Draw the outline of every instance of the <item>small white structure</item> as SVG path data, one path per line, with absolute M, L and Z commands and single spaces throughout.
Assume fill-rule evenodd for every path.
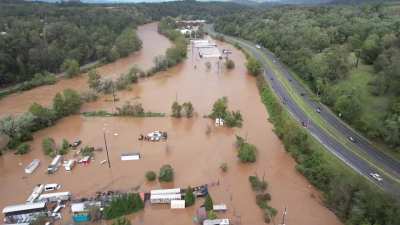
M 50 174 L 55 173 L 58 169 L 62 162 L 62 157 L 61 155 L 57 155 L 52 161 L 50 165 L 48 167 L 48 173 Z
M 65 170 L 68 172 L 70 172 L 76 164 L 76 160 L 72 159 L 71 159 L 67 161 L 64 165 Z
M 227 206 L 224 204 L 216 204 L 218 205 L 213 205 L 213 210 L 216 211 L 226 211 L 227 210 Z
M 202 58 L 218 58 L 222 57 L 222 56 L 218 48 L 216 47 L 202 47 L 198 49 L 199 55 Z
M 170 207 L 171 205 L 171 209 L 184 209 L 185 207 L 185 200 L 171 200 Z
M 49 202 L 66 201 L 70 199 L 71 195 L 71 193 L 69 192 L 56 192 L 58 193 L 54 193 L 44 194 L 40 195 L 38 199 L 40 201 Z
M 38 168 L 40 164 L 40 160 L 38 159 L 34 159 L 30 164 L 25 167 L 25 173 L 30 174 L 32 174 L 37 168 L 37 166 Z
M 216 118 L 215 121 L 215 125 L 216 127 L 220 126 L 224 126 L 224 119 L 220 118 Z
M 47 184 L 44 186 L 44 190 L 45 192 L 58 190 L 59 189 L 61 188 L 61 185 L 54 183 L 50 183 L 52 184 Z
M 71 209 L 72 213 L 81 212 L 87 211 L 86 210 L 86 208 L 85 203 L 72 203 L 71 205 Z
M 175 194 L 179 194 L 181 193 L 181 189 L 179 188 L 175 188 L 173 189 L 165 189 L 151 190 L 150 194 L 153 195 L 162 195 Z
M 208 219 L 203 221 L 203 225 L 228 225 L 230 224 L 229 219 L 218 219 L 210 220 Z
M 161 194 L 159 195 L 151 195 L 150 198 L 150 202 L 153 204 L 165 204 L 169 203 L 173 200 L 181 200 L 182 196 L 181 194 Z
M 123 161 L 138 160 L 141 158 L 140 153 L 126 153 L 121 155 L 121 160 Z
M 44 189 L 44 185 L 42 184 L 37 184 L 39 185 L 35 186 L 31 194 L 26 201 L 27 202 L 33 203 L 40 195 L 41 194 L 43 193 Z

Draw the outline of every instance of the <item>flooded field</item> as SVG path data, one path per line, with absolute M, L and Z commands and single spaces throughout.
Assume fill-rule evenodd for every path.
M 129 91 L 117 92 L 117 106 L 127 101 L 142 103 L 146 110 L 169 113 L 172 102 L 177 100 L 181 103 L 191 101 L 195 109 L 195 117 L 190 119 L 156 118 L 112 118 L 71 116 L 61 120 L 54 126 L 35 133 L 34 140 L 31 144 L 31 152 L 23 156 L 16 156 L 12 153 L 0 156 L 0 209 L 6 205 L 24 202 L 32 190 L 33 186 L 39 183 L 58 183 L 63 186 L 61 190 L 72 192 L 74 198 L 91 196 L 97 191 L 118 190 L 127 191 L 131 190 L 148 191 L 156 188 L 183 187 L 210 184 L 210 192 L 215 203 L 226 203 L 229 211 L 217 215 L 221 218 L 230 218 L 234 224 L 253 225 L 264 224 L 261 211 L 255 203 L 255 195 L 250 186 L 248 176 L 256 174 L 265 177 L 269 184 L 268 189 L 272 196 L 271 205 L 280 211 L 274 222 L 279 223 L 284 208 L 288 207 L 287 224 L 304 225 L 337 225 L 341 224 L 334 214 L 324 207 L 318 198 L 319 194 L 295 168 L 295 162 L 285 151 L 280 141 L 273 132 L 273 126 L 268 121 L 267 111 L 261 102 L 254 78 L 246 74 L 244 54 L 229 45 L 219 43 L 221 48 L 229 48 L 234 52 L 230 57 L 236 64 L 235 70 L 229 71 L 218 67 L 216 60 L 209 60 L 212 64 L 210 71 L 204 66 L 207 60 L 198 58 L 196 54 L 189 51 L 187 60 L 182 64 L 148 79 L 142 80 Z M 41 147 L 42 138 L 53 137 L 59 144 L 63 138 L 70 140 L 79 137 L 85 146 L 104 147 L 103 132 L 105 130 L 110 153 L 111 169 L 105 164 L 99 163 L 107 157 L 105 151 L 95 153 L 95 160 L 86 166 L 79 165 L 71 172 L 65 172 L 63 167 L 54 175 L 46 175 L 46 169 L 51 159 L 43 155 Z M 145 211 L 130 216 L 133 224 L 160 225 L 191 225 L 196 208 L 203 203 L 203 199 L 198 199 L 196 206 L 181 210 L 172 210 L 167 206 L 154 206 L 146 205 Z M 156 25 L 147 25 L 139 28 L 139 34 L 144 42 L 144 49 L 127 62 L 119 66 L 113 64 L 101 68 L 102 74 L 118 74 L 136 63 L 150 66 L 154 52 L 150 54 L 145 52 L 169 46 L 169 42 L 159 37 L 148 36 L 153 42 L 151 48 L 146 46 L 144 36 L 150 30 L 154 29 Z M 243 116 L 243 127 L 232 129 L 214 127 L 212 121 L 202 117 L 210 112 L 213 103 L 219 98 L 224 96 L 228 98 L 230 110 L 240 110 Z M 258 147 L 257 163 L 245 165 L 238 162 L 234 145 L 235 135 L 240 135 Z M 163 184 L 145 181 L 144 173 L 150 169 L 157 172 L 163 164 L 171 164 L 175 171 L 174 183 Z M 137 141 L 138 134 L 151 132 L 155 130 L 168 131 L 168 141 L 155 143 Z M 0 107 L 1 114 L 18 112 L 17 107 L 25 102 L 32 102 L 26 93 L 12 97 L 20 97 L 22 102 L 14 102 L 9 108 L 2 99 Z M 84 105 L 82 111 L 92 111 L 101 109 L 112 110 L 114 105 L 103 97 L 96 102 Z M 24 167 L 34 158 L 41 159 L 41 165 L 33 175 L 24 174 Z M 120 154 L 127 152 L 140 152 L 144 158 L 138 161 L 120 161 Z M 61 90 L 67 87 L 85 86 L 86 79 L 76 78 L 77 84 L 68 86 L 70 80 L 59 82 L 56 87 Z M 228 164 L 228 173 L 222 173 L 219 167 L 224 162 Z M 207 133 L 207 128 L 211 126 L 211 133 Z M 141 59 L 138 55 L 151 58 Z M 72 158 L 72 152 L 65 158 Z
M 151 68 L 153 64 L 153 57 L 160 55 L 165 54 L 166 49 L 172 45 L 168 39 L 157 32 L 157 23 L 153 23 L 138 27 L 138 35 L 143 42 L 143 47 L 140 51 L 136 52 L 125 58 L 120 59 L 115 62 L 97 68 L 97 70 L 102 77 L 115 77 L 123 73 L 128 72 L 131 67 L 135 65 L 144 70 Z M 62 79 L 54 85 L 43 86 L 27 91 L 20 93 L 16 93 L 0 99 L 0 117 L 13 114 L 18 114 L 26 112 L 31 104 L 34 102 L 47 106 L 51 104 L 53 98 L 57 93 L 62 91 L 67 88 L 71 88 L 80 92 L 88 90 L 86 73 L 85 73 L 71 79 Z

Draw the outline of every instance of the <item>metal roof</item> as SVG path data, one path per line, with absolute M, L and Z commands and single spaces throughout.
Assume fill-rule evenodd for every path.
M 45 202 L 38 202 L 36 203 L 30 203 L 15 205 L 8 206 L 3 209 L 3 214 L 15 212 L 27 210 L 38 209 L 43 208 L 47 205 L 46 204 Z

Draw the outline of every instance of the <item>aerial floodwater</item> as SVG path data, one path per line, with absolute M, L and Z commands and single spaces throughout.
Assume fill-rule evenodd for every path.
M 177 119 L 168 116 L 155 118 L 107 117 L 85 117 L 81 115 L 70 116 L 60 120 L 53 126 L 35 133 L 30 152 L 22 156 L 7 153 L 0 157 L 0 208 L 13 204 L 23 203 L 31 192 L 34 185 L 41 183 L 57 183 L 62 185 L 62 190 L 71 192 L 74 199 L 94 196 L 97 191 L 119 190 L 124 191 L 150 191 L 151 189 L 196 186 L 208 183 L 211 195 L 215 204 L 222 203 L 227 205 L 229 211 L 218 216 L 230 218 L 233 224 L 254 225 L 264 225 L 262 210 L 256 205 L 255 196 L 247 179 L 251 175 L 264 176 L 269 185 L 268 189 L 272 196 L 271 205 L 279 211 L 274 224 L 280 223 L 283 208 L 287 207 L 286 224 L 299 225 L 337 225 L 341 224 L 337 217 L 322 204 L 319 192 L 295 169 L 295 162 L 285 150 L 281 142 L 273 131 L 273 126 L 268 120 L 268 114 L 260 99 L 255 78 L 247 74 L 245 66 L 245 56 L 231 45 L 217 42 L 219 48 L 232 50 L 230 57 L 235 63 L 235 68 L 228 71 L 215 60 L 201 59 L 189 46 L 187 59 L 177 66 L 146 79 L 140 79 L 138 84 L 134 84 L 131 90 L 116 93 L 118 100 L 114 105 L 109 96 L 99 98 L 96 102 L 83 105 L 81 111 L 112 110 L 128 101 L 132 103 L 141 103 L 146 111 L 170 113 L 172 103 L 176 100 L 181 103 L 191 101 L 195 110 L 195 116 L 189 119 L 185 118 Z M 61 168 L 53 175 L 46 174 L 46 169 L 52 158 L 44 155 L 41 146 L 42 140 L 47 137 L 52 137 L 59 144 L 63 138 L 71 141 L 78 137 L 83 141 L 82 146 L 104 147 L 103 130 L 106 135 L 110 154 L 111 168 L 100 162 L 106 159 L 106 151 L 95 152 L 95 160 L 85 166 L 78 165 L 70 173 Z M 144 69 L 151 67 L 153 58 L 157 55 L 163 54 L 171 44 L 166 38 L 158 34 L 156 24 L 148 24 L 138 28 L 138 33 L 143 42 L 143 49 L 128 57 L 97 69 L 104 76 L 114 76 L 127 71 L 135 64 Z M 62 80 L 55 85 L 42 87 L 4 98 L 0 102 L 0 115 L 12 114 L 26 111 L 31 103 L 35 101 L 48 106 L 56 93 L 66 88 L 73 88 L 81 91 L 87 89 L 86 78 L 82 76 L 68 80 Z M 171 209 L 167 206 L 157 206 L 146 204 L 144 211 L 128 216 L 134 224 L 157 225 L 185 225 L 194 224 L 193 219 L 197 209 L 205 200 L 198 198 L 195 206 L 184 209 Z M 213 103 L 223 96 L 227 97 L 230 110 L 240 110 L 243 117 L 243 128 L 235 128 L 215 127 L 212 120 L 203 117 L 211 112 Z M 236 135 L 244 137 L 258 148 L 257 162 L 251 164 L 243 164 L 238 161 L 234 144 Z M 158 171 L 163 164 L 170 164 L 175 169 L 174 183 L 147 182 L 144 175 L 149 170 Z M 168 131 L 168 140 L 159 142 L 145 142 L 137 140 L 140 134 L 150 132 L 156 130 Z M 137 161 L 120 161 L 120 154 L 128 152 L 141 152 L 142 158 Z M 41 160 L 41 166 L 32 174 L 28 175 L 24 173 L 24 167 L 36 158 Z M 227 163 L 228 171 L 224 173 L 220 168 L 221 163 Z M 207 61 L 211 62 L 210 70 L 205 65 Z M 64 158 L 72 158 L 72 151 Z M 64 217 L 64 222 L 69 221 L 70 217 Z

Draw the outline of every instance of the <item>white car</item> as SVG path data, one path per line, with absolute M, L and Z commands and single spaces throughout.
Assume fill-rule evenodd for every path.
M 261 47 L 261 46 L 257 44 L 255 47 L 258 49 L 262 48 Z
M 384 179 L 377 173 L 370 173 L 370 176 L 374 178 L 374 179 L 378 181 L 382 181 Z

